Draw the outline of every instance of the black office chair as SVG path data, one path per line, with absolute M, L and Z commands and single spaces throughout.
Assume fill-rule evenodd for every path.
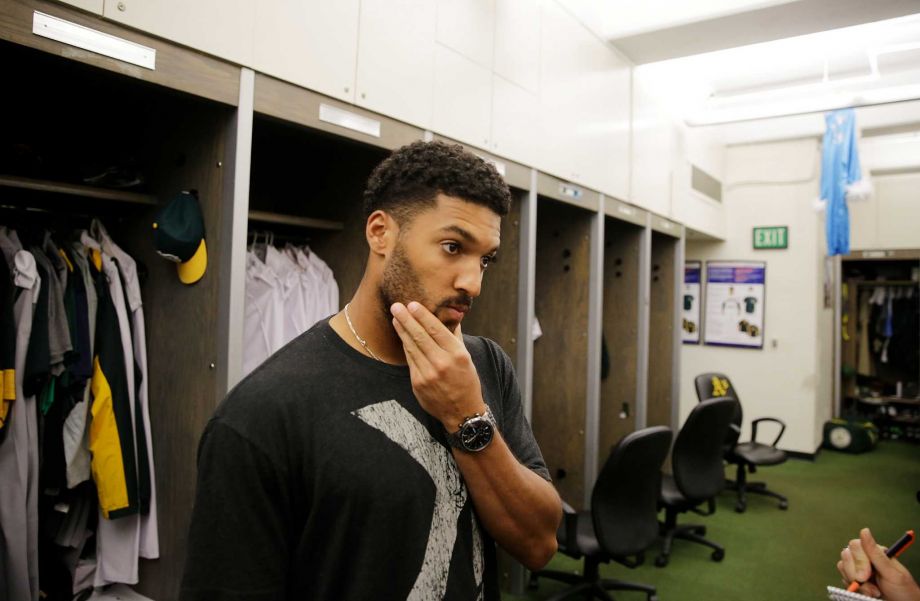
M 779 493 L 769 490 L 764 482 L 747 482 L 747 472 L 755 473 L 758 467 L 769 466 L 784 463 L 787 458 L 786 453 L 776 447 L 786 428 L 785 422 L 777 418 L 763 417 L 751 421 L 752 433 L 751 441 L 738 444 L 743 418 L 743 412 L 740 400 L 729 379 L 724 374 L 712 372 L 701 374 L 695 378 L 695 387 L 699 401 L 715 398 L 730 398 L 736 402 L 736 410 L 732 422 L 732 427 L 725 441 L 725 460 L 737 467 L 735 481 L 728 481 L 729 487 L 737 491 L 736 512 L 743 513 L 746 509 L 748 492 L 779 499 L 779 509 L 788 509 L 788 499 Z M 770 445 L 757 442 L 758 425 L 763 422 L 772 422 L 780 425 L 779 433 Z
M 601 471 L 593 489 L 591 510 L 577 513 L 566 504 L 564 520 L 557 534 L 560 551 L 576 559 L 585 558 L 584 574 L 580 575 L 545 569 L 532 575 L 531 586 L 535 588 L 538 577 L 546 577 L 574 585 L 546 601 L 559 601 L 573 597 L 594 598 L 610 601 L 609 590 L 625 590 L 646 592 L 649 601 L 657 601 L 655 586 L 600 578 L 599 565 L 612 560 L 632 568 L 641 564 L 644 559 L 642 553 L 658 538 L 658 529 L 656 505 L 661 479 L 661 467 L 667 455 L 672 437 L 671 430 L 663 426 L 655 426 L 626 435 L 613 449 Z
M 691 510 L 706 516 L 713 511 L 715 505 L 711 505 L 708 513 L 697 510 L 697 506 L 714 498 L 725 486 L 722 443 L 729 428 L 735 404 L 732 399 L 716 399 L 699 403 L 694 407 L 677 436 L 672 453 L 672 475 L 663 475 L 658 507 L 665 508 L 665 521 L 660 525 L 663 542 L 662 551 L 654 563 L 659 567 L 664 567 L 669 561 L 673 539 L 680 538 L 708 546 L 714 550 L 711 556 L 715 562 L 724 559 L 724 548 L 705 538 L 706 528 L 700 525 L 677 525 L 677 515 Z

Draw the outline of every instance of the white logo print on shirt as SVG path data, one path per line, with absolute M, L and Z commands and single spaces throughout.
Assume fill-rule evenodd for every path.
M 445 595 L 451 559 L 457 536 L 457 520 L 469 496 L 455 462 L 449 451 L 436 441 L 422 424 L 393 399 L 362 408 L 352 413 L 371 427 L 380 431 L 404 450 L 427 471 L 433 482 L 436 490 L 433 514 L 425 555 L 421 568 L 407 601 L 441 601 Z M 482 598 L 481 584 L 483 575 L 482 538 L 474 517 L 472 525 L 475 582 L 480 589 L 479 598 Z

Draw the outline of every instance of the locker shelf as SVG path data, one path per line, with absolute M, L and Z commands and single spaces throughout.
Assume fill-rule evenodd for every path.
M 15 176 L 0 175 L 0 189 L 6 188 L 78 197 L 121 202 L 143 205 L 157 205 L 156 196 L 126 190 L 108 189 L 91 186 Z
M 249 222 L 255 222 L 269 224 L 293 226 L 311 229 L 316 229 L 334 231 L 340 231 L 344 229 L 344 223 L 336 221 L 295 216 L 291 215 L 261 211 L 253 210 L 249 211 Z

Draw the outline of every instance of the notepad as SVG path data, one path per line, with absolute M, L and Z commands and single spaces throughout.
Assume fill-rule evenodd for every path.
M 846 590 L 830 586 L 827 586 L 828 598 L 832 601 L 878 601 L 878 599 L 854 592 L 850 592 Z

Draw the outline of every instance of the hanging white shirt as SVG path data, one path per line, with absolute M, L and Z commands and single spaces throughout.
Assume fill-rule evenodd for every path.
M 252 252 L 248 252 L 245 286 L 244 323 L 243 376 L 249 374 L 274 352 L 283 337 L 283 314 L 284 308 L 280 293 L 276 274 Z
M 321 318 L 327 317 L 339 311 L 339 289 L 332 270 L 315 252 L 310 251 L 308 256 L 310 260 L 320 271 L 323 275 L 323 288 L 326 293 L 326 297 Z
M 265 264 L 276 275 L 278 291 L 283 306 L 281 327 L 282 333 L 280 344 L 272 350 L 275 352 L 306 330 L 306 319 L 304 296 L 304 291 L 301 285 L 301 269 L 290 257 L 287 253 L 282 252 L 270 245 L 266 248 L 266 257 Z
M 301 269 L 301 284 L 304 292 L 306 323 L 308 329 L 325 316 L 328 296 L 325 287 L 323 274 L 316 264 L 310 260 L 304 249 L 298 248 L 293 250 L 297 262 Z

